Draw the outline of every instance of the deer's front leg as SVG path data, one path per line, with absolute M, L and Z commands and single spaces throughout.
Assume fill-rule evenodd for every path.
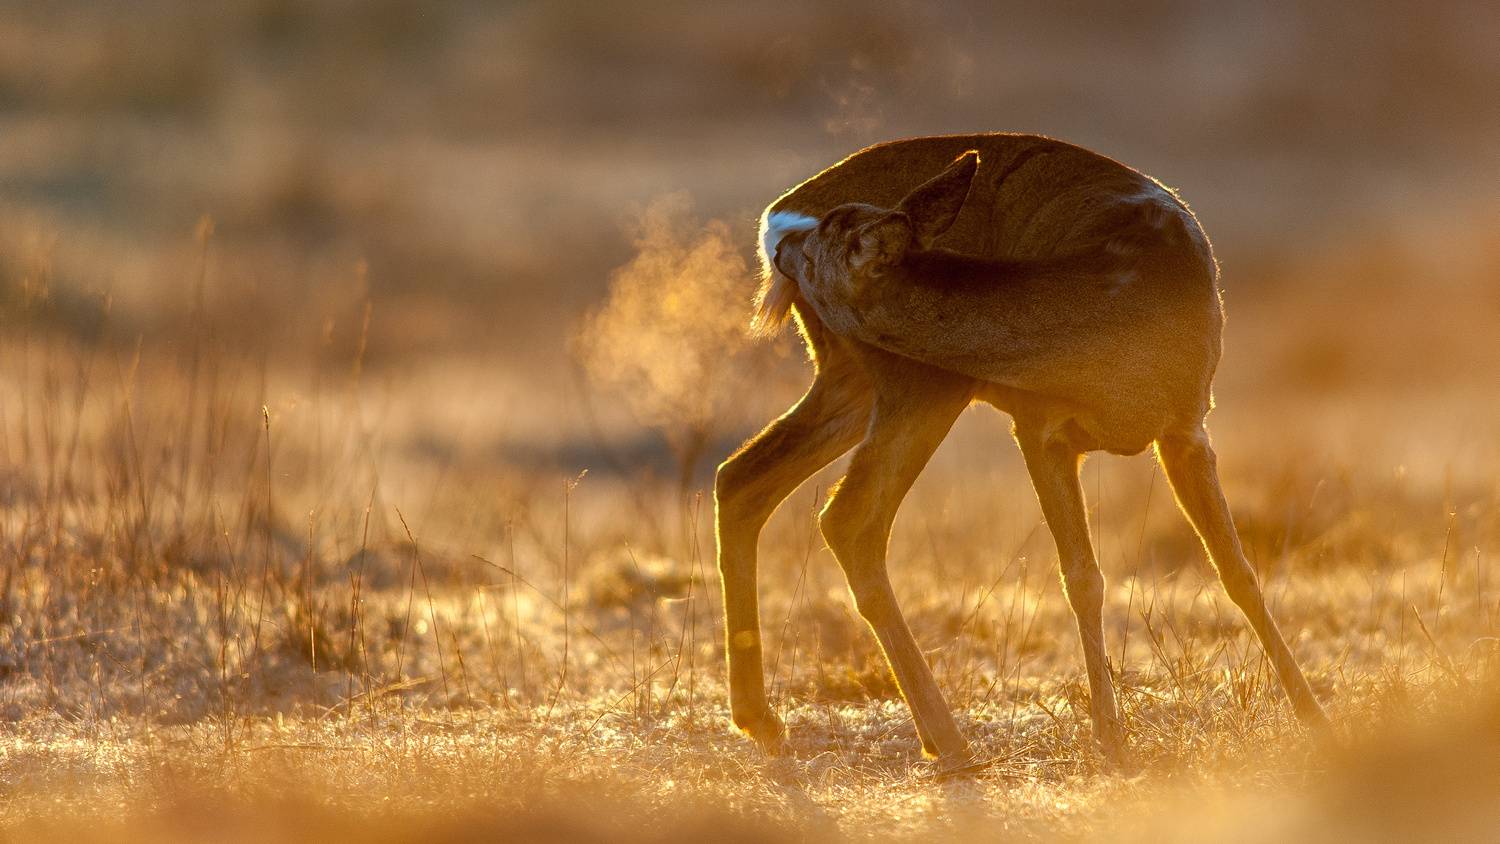
M 715 485 L 717 552 L 723 591 L 731 710 L 734 723 L 764 747 L 774 750 L 782 736 L 782 725 L 769 706 L 765 693 L 757 586 L 757 542 L 762 527 L 777 506 L 807 478 L 858 442 L 865 429 L 872 401 L 867 384 L 853 372 L 825 365 L 804 397 L 784 415 L 773 422 L 719 467 Z
M 1015 433 L 1045 517 L 1057 547 L 1065 593 L 1074 612 L 1083 649 L 1090 690 L 1090 711 L 1094 736 L 1107 758 L 1117 764 L 1128 764 L 1128 748 L 1104 645 L 1102 619 L 1104 581 L 1090 541 L 1085 501 L 1079 479 L 1081 453 L 1064 441 L 1050 441 L 1039 425 L 1017 420 Z
M 852 456 L 848 472 L 820 516 L 823 534 L 847 577 L 856 606 L 876 636 L 911 712 L 925 752 L 952 765 L 969 761 L 969 749 L 938 686 L 930 668 L 897 603 L 887 572 L 887 545 L 894 517 L 904 496 L 971 397 L 972 387 L 966 379 L 880 354 L 887 369 L 879 375 L 879 395 L 868 434 Z

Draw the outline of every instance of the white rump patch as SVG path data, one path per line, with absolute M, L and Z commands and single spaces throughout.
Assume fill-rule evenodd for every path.
M 795 232 L 812 230 L 818 224 L 817 219 L 792 211 L 776 211 L 763 215 L 760 234 L 762 267 L 767 278 L 774 272 L 773 260 L 777 246 L 784 237 Z

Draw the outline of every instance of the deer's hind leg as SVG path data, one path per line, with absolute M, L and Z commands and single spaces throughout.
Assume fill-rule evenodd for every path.
M 946 760 L 959 761 L 968 758 L 968 747 L 900 610 L 887 573 L 887 544 L 894 517 L 903 497 L 972 395 L 972 381 L 894 357 L 875 368 L 877 397 L 868 432 L 852 456 L 848 471 L 819 517 L 824 535 L 845 573 L 857 607 L 879 641 L 911 712 L 926 753 Z
M 1260 640 L 1284 690 L 1301 720 L 1310 727 L 1323 728 L 1327 726 L 1327 718 L 1295 660 L 1267 606 L 1256 573 L 1245 556 L 1218 478 L 1215 455 L 1205 429 L 1198 427 L 1165 435 L 1157 441 L 1158 455 L 1181 509 L 1200 536 L 1229 596 L 1242 611 Z
M 782 734 L 782 725 L 770 708 L 765 692 L 757 586 L 757 544 L 762 527 L 780 503 L 806 479 L 858 442 L 868 422 L 872 397 L 868 382 L 850 360 L 821 365 L 813 384 L 798 403 L 744 445 L 718 468 L 715 485 L 717 553 L 723 591 L 731 711 L 734 723 L 764 747 L 774 750 Z
M 1079 478 L 1082 452 L 1064 437 L 1050 437 L 1040 421 L 1016 419 L 1015 435 L 1058 551 L 1064 590 L 1074 612 L 1084 653 L 1090 691 L 1090 712 L 1095 738 L 1108 759 L 1119 764 L 1126 760 L 1127 746 L 1105 650 L 1102 621 L 1102 608 L 1105 583 L 1090 540 L 1085 501 Z

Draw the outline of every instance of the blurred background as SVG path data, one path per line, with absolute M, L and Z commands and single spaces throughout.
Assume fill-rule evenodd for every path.
M 719 220 L 730 249 L 713 292 L 742 320 L 753 288 L 753 225 L 760 209 L 787 188 L 867 143 L 912 135 L 992 130 L 1039 132 L 1099 150 L 1175 186 L 1198 212 L 1222 260 L 1235 341 L 1236 318 L 1289 286 L 1313 289 L 1348 321 L 1391 325 L 1346 339 L 1317 332 L 1256 361 L 1269 380 L 1315 379 L 1322 388 L 1373 375 L 1426 381 L 1433 369 L 1471 366 L 1476 318 L 1493 346 L 1500 259 L 1500 8 L 1487 1 L 1273 6 L 1253 2 L 1092 4 L 758 2 L 754 4 L 233 0 L 50 3 L 9 1 L 0 14 L 0 316 L 13 321 L 30 285 L 47 287 L 47 321 L 59 332 L 171 343 L 197 312 L 200 278 L 217 337 L 232 347 L 345 361 L 364 343 L 366 367 L 408 369 L 457 354 L 476 363 L 472 379 L 577 419 L 569 339 L 580 316 L 603 303 L 612 274 L 636 255 L 647 208 L 667 197 L 685 243 L 700 221 Z M 581 427 L 510 419 L 505 449 L 552 460 Z M 1414 289 L 1418 308 L 1438 301 L 1463 288 L 1467 304 L 1424 315 L 1392 304 Z M 1278 320 L 1299 321 L 1300 308 L 1281 308 Z M 795 397 L 791 383 L 769 405 Z
M 799 840 L 841 818 L 896 826 L 915 811 L 946 831 L 982 803 L 920 774 L 914 728 L 812 518 L 838 466 L 797 491 L 763 533 L 760 566 L 771 697 L 793 725 L 793 758 L 770 764 L 727 728 L 710 490 L 712 466 L 798 396 L 811 375 L 798 338 L 748 339 L 759 212 L 785 190 L 865 145 L 906 136 L 998 130 L 1047 134 L 1112 156 L 1181 191 L 1216 245 L 1229 318 L 1211 425 L 1236 523 L 1289 640 L 1341 727 L 1382 747 L 1400 724 L 1457 724 L 1437 763 L 1405 751 L 1330 764 L 1305 741 L 1150 458 L 1093 457 L 1083 472 L 1107 595 L 1107 637 L 1146 769 L 1239 799 L 1272 782 L 1276 802 L 1244 804 L 1244 817 L 1325 833 L 1320 804 L 1365 838 L 1390 834 L 1401 811 L 1492 828 L 1500 718 L 1452 715 L 1500 683 L 1495 555 L 1500 519 L 1500 10 L 1494 0 L 1360 3 L 1143 2 L 436 2 L 356 0 L 0 0 L 0 722 L 0 830 L 34 805 L 101 816 L 177 798 L 179 785 L 434 812 L 559 805 L 567 817 L 607 820 L 588 790 L 603 783 L 642 807 L 632 836 L 698 799 L 722 838 L 723 811 L 789 820 Z M 1053 821 L 1115 832 L 1123 794 L 1151 805 L 1141 838 L 1163 839 L 1155 787 L 1095 774 L 1075 627 L 1057 581 L 1055 552 L 1003 419 L 980 409 L 963 415 L 902 508 L 891 545 L 896 590 L 975 746 L 1029 784 L 988 780 L 986 833 L 1055 839 Z M 1349 794 L 1306 788 L 1312 773 L 1331 770 Z M 222 814 L 188 794 L 212 830 Z

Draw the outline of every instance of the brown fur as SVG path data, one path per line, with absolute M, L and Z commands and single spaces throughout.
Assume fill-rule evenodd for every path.
M 1264 604 L 1256 577 L 1242 552 L 1219 486 L 1205 423 L 1222 326 L 1216 264 L 1197 220 L 1171 191 L 1128 167 L 1077 147 L 1037 136 L 993 134 L 911 139 L 865 149 L 783 195 L 766 210 L 816 217 L 818 225 L 769 245 L 757 319 L 763 330 L 794 314 L 816 365 L 814 382 L 800 402 L 721 465 L 716 485 L 719 563 L 724 584 L 731 701 L 735 723 L 761 742 L 775 744 L 782 730 L 764 697 L 755 591 L 755 541 L 766 518 L 808 475 L 854 446 L 848 473 L 820 517 L 823 530 L 910 706 L 925 750 L 957 763 L 968 748 L 895 601 L 886 572 L 886 540 L 900 500 L 962 409 L 978 399 L 1012 415 L 1015 434 L 1058 549 L 1064 583 L 1078 621 L 1089 679 L 1095 735 L 1111 758 L 1123 758 L 1126 745 L 1102 638 L 1102 576 L 1094 559 L 1078 472 L 1084 454 L 1097 449 L 1133 454 L 1154 443 L 1181 507 L 1199 533 L 1229 592 L 1255 629 L 1298 713 L 1313 724 L 1325 718 Z

